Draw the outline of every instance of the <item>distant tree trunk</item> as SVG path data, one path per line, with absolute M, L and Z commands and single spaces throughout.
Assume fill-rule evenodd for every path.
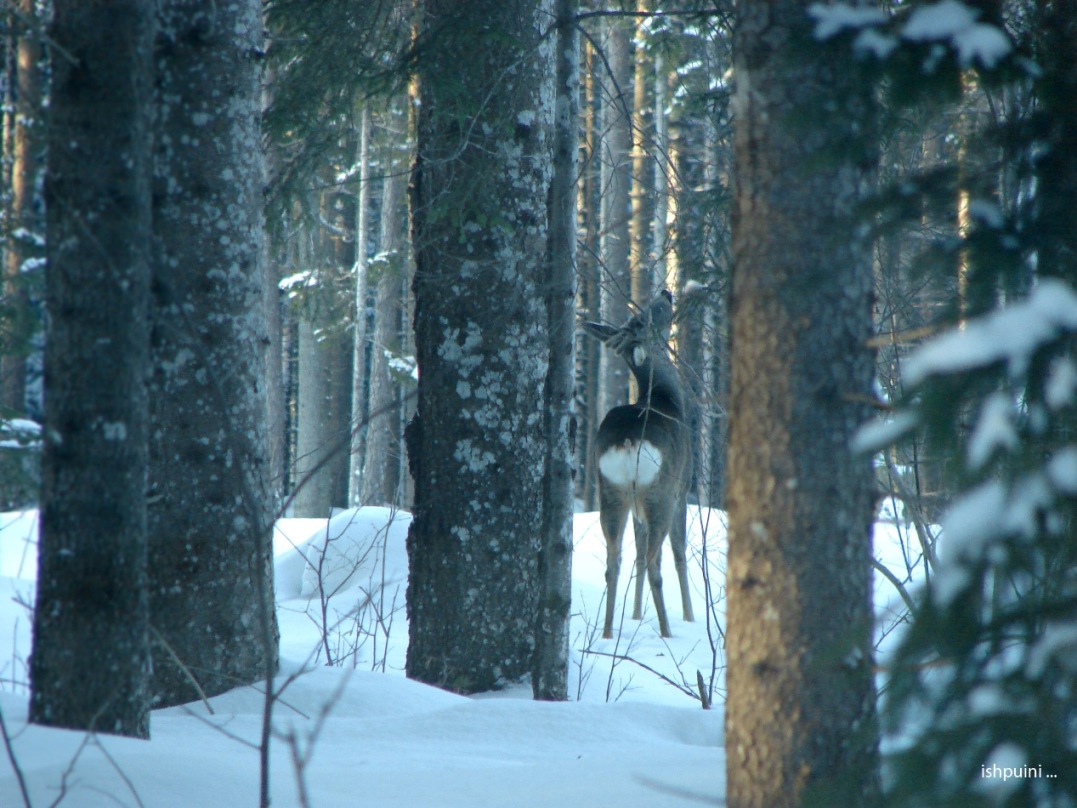
M 355 317 L 354 321 L 351 402 L 351 436 L 348 460 L 348 493 L 347 504 L 351 507 L 362 505 L 362 478 L 365 450 L 365 439 L 368 432 L 367 418 L 367 391 L 368 385 L 366 356 L 368 350 L 367 315 L 370 190 L 370 155 L 371 115 L 368 103 L 363 103 L 356 113 L 359 130 L 356 224 L 354 272 L 355 296 Z
M 18 14 L 23 20 L 17 40 L 14 66 L 17 75 L 8 78 L 14 85 L 15 114 L 13 122 L 10 202 L 8 208 L 9 233 L 6 242 L 3 294 L 5 336 L 0 351 L 0 407 L 6 407 L 19 414 L 25 412 L 27 343 L 30 337 L 30 309 L 23 282 L 25 261 L 34 253 L 33 237 L 41 235 L 39 217 L 33 207 L 41 141 L 40 44 L 38 32 L 23 29 L 27 20 L 37 19 L 34 0 L 18 0 Z
M 275 512 L 280 508 L 287 480 L 287 448 L 286 381 L 284 373 L 284 328 L 281 293 L 279 287 L 279 265 L 271 259 L 268 244 L 264 256 L 265 274 L 263 289 L 267 337 L 265 356 L 267 403 L 267 476 L 270 486 L 270 497 Z
M 673 287 L 669 280 L 676 277 L 676 271 L 670 271 L 671 262 L 675 264 L 675 255 L 670 249 L 667 219 L 671 211 L 673 175 L 676 163 L 668 135 L 668 124 L 666 112 L 668 78 L 663 54 L 659 48 L 654 57 L 654 109 L 653 120 L 655 157 L 653 161 L 654 185 L 654 209 L 652 235 L 654 262 L 653 274 L 655 278 L 653 285 L 657 287 Z
M 408 427 L 408 452 L 416 487 L 414 517 L 408 539 L 409 571 L 407 606 L 411 632 L 406 665 L 409 677 L 464 692 L 484 691 L 521 678 L 532 671 L 544 486 L 543 386 L 550 358 L 545 287 L 547 219 L 553 117 L 552 42 L 544 37 L 552 17 L 552 0 L 426 0 L 422 6 L 418 148 L 412 188 L 413 242 L 416 250 L 415 323 L 419 370 L 418 411 Z
M 579 185 L 579 225 L 584 234 L 578 258 L 578 306 L 592 321 L 601 319 L 600 215 L 600 151 L 598 127 L 601 100 L 595 81 L 596 56 L 594 47 L 589 39 L 582 42 L 583 86 L 583 161 Z M 600 341 L 592 339 L 578 341 L 578 366 L 577 371 L 579 412 L 582 424 L 577 433 L 577 467 L 582 470 L 582 479 L 578 481 L 578 491 L 587 510 L 597 510 L 597 470 L 591 443 L 601 417 L 599 410 L 601 371 Z
M 578 69 L 578 35 L 573 21 L 578 11 L 578 0 L 557 0 L 556 11 L 559 27 L 555 47 L 555 103 L 552 174 L 549 207 L 547 313 L 550 344 L 549 367 L 545 386 L 544 428 L 547 444 L 545 464 L 542 527 L 542 546 L 539 564 L 541 586 L 535 642 L 535 661 L 532 676 L 533 693 L 538 700 L 566 700 L 568 696 L 568 663 L 573 527 L 574 408 L 575 322 L 576 189 L 579 113 Z
M 1077 207 L 1073 200 L 1077 171 L 1077 112 L 1074 102 L 1077 91 L 1077 20 L 1077 10 L 1072 3 L 1056 3 L 1040 0 L 1037 5 L 1042 39 L 1038 42 L 1037 62 L 1044 65 L 1045 71 L 1037 86 L 1043 118 L 1046 123 L 1046 141 L 1049 147 L 1040 159 L 1037 181 L 1041 186 L 1037 195 L 1040 208 L 1038 219 L 1042 243 L 1038 267 L 1042 274 L 1061 278 L 1077 287 Z
M 380 251 L 376 269 L 376 304 L 370 379 L 368 436 L 361 480 L 360 501 L 366 504 L 401 504 L 402 415 L 400 409 L 403 397 L 401 383 L 395 379 L 390 366 L 390 357 L 398 357 L 402 349 L 401 341 L 402 319 L 401 279 L 405 273 L 406 261 L 404 222 L 401 205 L 405 195 L 407 178 L 402 165 L 391 158 L 398 145 L 394 143 L 386 150 L 388 157 L 384 162 L 386 175 L 382 197 Z
M 601 291 L 601 319 L 618 326 L 629 317 L 632 283 L 630 270 L 631 174 L 632 112 L 629 92 L 632 73 L 631 50 L 625 22 L 612 17 L 608 23 L 608 37 L 606 43 L 606 61 L 610 73 L 603 78 L 606 89 L 603 108 L 601 239 L 602 276 Z M 629 374 L 626 364 L 610 351 L 600 351 L 599 356 L 601 375 L 598 412 L 600 416 L 614 406 L 626 403 L 629 391 Z
M 343 406 L 340 400 L 344 386 L 351 384 L 351 375 L 342 380 L 341 353 L 349 351 L 351 344 L 333 331 L 335 324 L 327 312 L 327 301 L 315 299 L 298 316 L 298 373 L 296 450 L 294 467 L 297 488 L 293 502 L 294 516 L 322 518 L 329 516 L 333 508 L 347 506 L 347 479 L 349 434 L 347 414 L 341 419 Z
M 631 298 L 641 304 L 650 299 L 655 281 L 653 270 L 657 246 L 652 239 L 655 205 L 654 165 L 658 155 L 654 152 L 652 109 L 648 102 L 648 76 L 652 62 L 645 46 L 646 28 L 652 19 L 642 15 L 636 22 L 634 55 L 633 100 L 631 125 L 630 256 Z M 637 11 L 642 14 L 652 11 L 654 0 L 637 0 Z
M 31 677 L 30 719 L 35 723 L 148 738 L 150 655 L 147 629 L 146 526 L 147 399 L 145 381 L 149 367 L 149 322 L 153 89 L 153 4 L 147 0 L 103 2 L 55 0 L 50 38 L 61 47 L 53 63 L 46 181 L 48 266 L 46 300 L 48 311 L 46 372 L 44 478 Z
M 283 250 L 275 249 L 267 233 L 265 241 L 265 268 L 263 290 L 268 340 L 266 346 L 266 368 L 268 443 L 268 471 L 275 511 L 279 511 L 289 482 L 288 383 L 286 370 L 287 342 L 286 333 L 289 325 L 285 322 L 283 296 L 280 286 L 282 266 L 284 262 Z M 265 155 L 267 188 L 273 187 L 280 174 L 280 149 L 269 145 Z M 262 106 L 263 118 L 270 104 L 276 76 L 267 69 L 263 82 Z
M 874 367 L 867 343 L 872 331 L 871 245 L 857 235 L 856 210 L 872 165 L 868 89 L 848 66 L 846 53 L 816 44 L 802 2 L 750 0 L 740 5 L 736 40 L 735 148 L 736 178 L 733 229 L 731 436 L 729 453 L 728 694 L 726 720 L 727 804 L 732 808 L 794 808 L 813 796 L 821 805 L 871 805 L 878 777 L 872 664 L 871 531 L 873 504 L 871 458 L 852 456 L 849 446 L 854 431 L 868 419 Z
M 151 619 L 154 629 L 154 693 L 159 704 L 181 703 L 199 697 L 191 676 L 208 696 L 260 679 L 276 668 L 277 634 L 273 600 L 271 540 L 273 509 L 269 466 L 263 211 L 264 170 L 260 129 L 261 96 L 258 54 L 262 46 L 261 4 L 251 0 L 216 5 L 210 15 L 186 0 L 165 0 L 159 4 L 157 126 L 154 213 L 155 218 L 153 372 L 151 389 L 150 530 Z

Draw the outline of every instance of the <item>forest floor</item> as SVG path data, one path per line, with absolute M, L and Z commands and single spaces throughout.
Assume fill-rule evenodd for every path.
M 648 597 L 643 621 L 631 620 L 633 540 L 627 535 L 618 606 L 621 630 L 613 640 L 600 639 L 606 550 L 595 513 L 576 514 L 569 703 L 534 703 L 528 683 L 509 683 L 496 693 L 465 697 L 410 681 L 403 676 L 407 637 L 404 598 L 407 563 L 404 545 L 410 515 L 381 508 L 366 508 L 325 519 L 282 519 L 275 532 L 276 580 L 282 661 L 271 754 L 273 805 L 318 808 L 370 805 L 413 808 L 546 807 L 574 805 L 602 808 L 722 805 L 725 763 L 722 739 L 725 519 L 721 511 L 690 510 L 691 575 L 696 622 L 683 622 L 669 547 L 662 567 L 674 638 L 662 640 Z M 257 687 L 242 687 L 203 703 L 153 711 L 150 742 L 27 725 L 27 666 L 36 557 L 36 513 L 0 514 L 0 709 L 33 806 L 203 808 L 257 805 L 263 696 Z M 875 550 L 903 580 L 904 529 L 879 523 Z M 11 760 L 0 754 L 0 806 L 24 805 Z M 876 600 L 884 616 L 898 599 L 892 585 L 878 578 Z M 698 695 L 700 679 L 714 697 L 714 709 L 702 710 Z

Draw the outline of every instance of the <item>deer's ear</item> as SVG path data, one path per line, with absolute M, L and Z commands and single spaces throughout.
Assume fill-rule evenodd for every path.
M 619 329 L 605 324 L 589 321 L 584 321 L 580 324 L 584 331 L 592 336 L 597 338 L 603 342 L 605 342 L 612 336 L 617 333 Z

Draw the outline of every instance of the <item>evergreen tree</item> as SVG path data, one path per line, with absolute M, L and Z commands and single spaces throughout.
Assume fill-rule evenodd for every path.
M 966 271 L 964 292 L 947 311 L 953 328 L 920 348 L 903 364 L 906 393 L 892 422 L 862 433 L 864 449 L 886 446 L 901 432 L 925 437 L 930 448 L 951 459 L 949 482 L 956 492 L 943 517 L 938 560 L 917 601 L 910 624 L 887 668 L 886 714 L 889 730 L 900 742 L 890 760 L 886 805 L 990 806 L 1050 806 L 1077 804 L 1073 727 L 1077 713 L 1074 687 L 1077 655 L 1077 585 L 1073 533 L 1077 520 L 1077 448 L 1073 444 L 1077 393 L 1077 304 L 1072 191 L 1077 164 L 1072 151 L 1077 125 L 1073 104 L 1076 15 L 1068 4 L 1011 5 L 953 3 L 946 26 L 938 25 L 937 6 L 916 3 L 895 18 L 876 18 L 844 31 L 863 60 L 903 103 L 923 98 L 951 100 L 974 82 L 994 99 L 1025 99 L 1034 103 L 1003 104 L 1000 126 L 972 134 L 993 145 L 997 158 L 978 173 L 966 165 L 946 164 L 947 194 L 956 189 L 968 198 L 969 226 L 960 236 L 931 245 L 938 256 L 960 256 Z M 938 186 L 931 178 L 911 177 L 892 196 L 930 204 Z M 906 206 L 883 206 L 886 215 L 898 218 Z M 864 42 L 889 43 L 883 50 L 863 48 Z
M 265 271 L 263 239 L 264 170 L 260 135 L 262 10 L 256 0 L 218 4 L 211 13 L 185 0 L 168 0 L 159 5 L 160 26 L 157 41 L 157 137 L 154 173 L 154 303 L 149 492 L 151 621 L 154 629 L 154 690 L 159 704 L 178 703 L 261 679 L 276 670 L 277 636 L 272 584 L 271 531 L 275 505 L 270 496 L 267 425 Z
M 44 477 L 33 647 L 30 665 L 32 722 L 55 726 L 149 737 L 150 651 L 148 639 L 146 485 L 148 410 L 145 380 L 149 370 L 149 311 L 150 295 L 154 5 L 146 0 L 99 2 L 56 0 L 50 36 L 56 46 L 49 114 L 45 195 L 47 206 L 47 333 Z
M 449 0 L 428 0 L 422 4 L 418 48 L 419 91 L 418 148 L 411 197 L 416 272 L 414 286 L 419 378 L 417 412 L 407 431 L 409 461 L 415 481 L 414 519 L 408 536 L 409 572 L 407 607 L 411 627 L 406 672 L 414 678 L 463 692 L 487 690 L 521 678 L 531 671 L 538 592 L 538 559 L 542 544 L 543 475 L 546 447 L 543 435 L 544 382 L 550 357 L 545 298 L 547 219 L 553 116 L 552 41 L 544 36 L 553 17 L 550 0 L 484 0 L 463 5 Z
M 849 439 L 864 417 L 873 375 L 872 357 L 866 346 L 872 328 L 870 244 L 858 234 L 855 217 L 873 168 L 870 91 L 836 54 L 818 48 L 801 2 L 747 2 L 740 5 L 735 36 L 733 261 L 731 303 L 732 357 L 728 499 L 729 515 L 726 744 L 727 804 L 733 808 L 798 806 L 813 797 L 826 805 L 867 805 L 875 788 L 877 761 L 871 641 L 871 567 L 872 477 L 869 463 L 849 451 Z

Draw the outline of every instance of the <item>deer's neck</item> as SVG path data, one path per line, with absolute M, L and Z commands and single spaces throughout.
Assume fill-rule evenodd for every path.
M 636 402 L 636 406 L 653 408 L 674 416 L 680 416 L 684 413 L 683 392 L 676 369 L 666 356 L 653 357 L 648 354 L 642 356 L 638 354 L 627 357 L 629 365 L 637 381 L 640 392 Z

